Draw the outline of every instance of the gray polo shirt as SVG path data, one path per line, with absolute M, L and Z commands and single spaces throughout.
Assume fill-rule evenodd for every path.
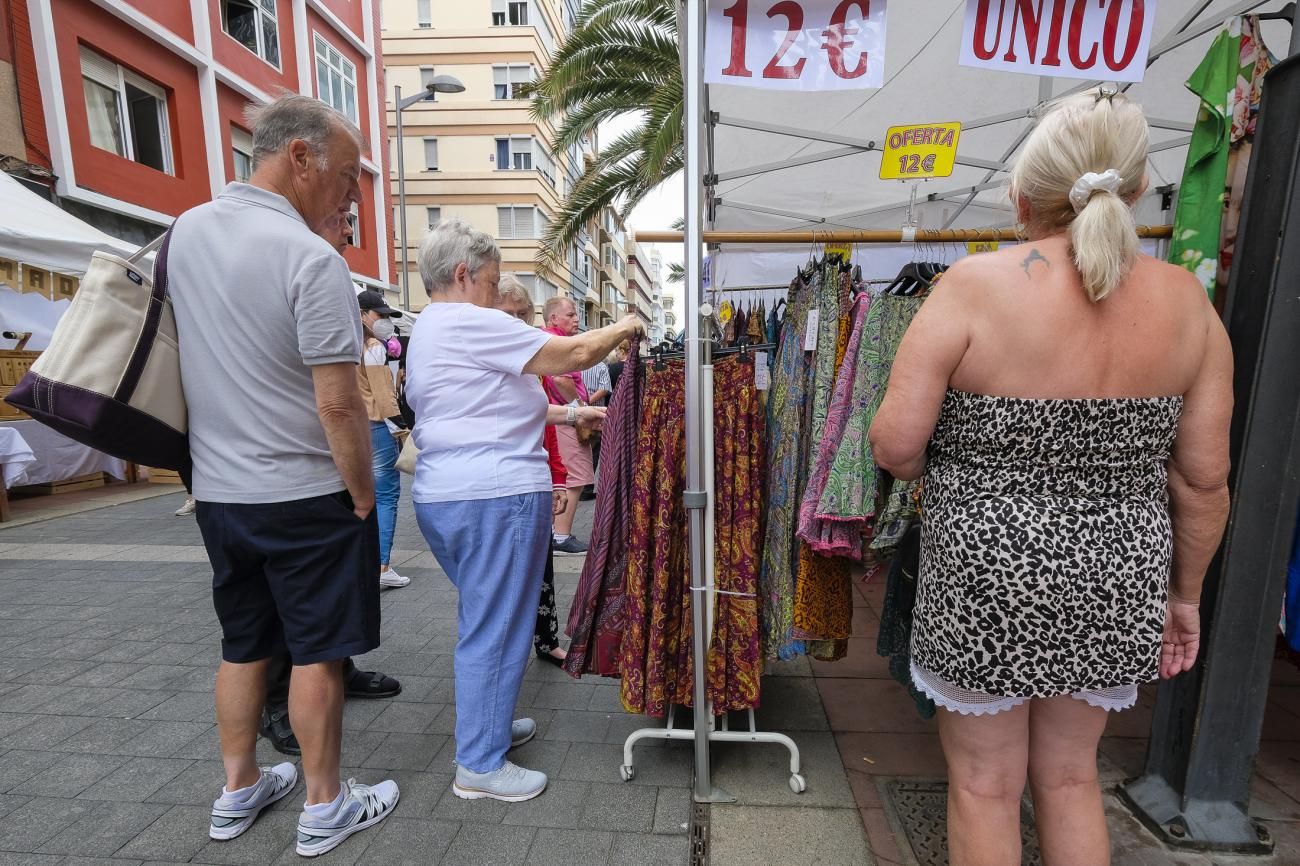
M 176 315 L 184 392 L 189 412 L 189 442 L 194 464 L 193 493 L 201 502 L 260 503 L 289 501 L 337 492 L 345 487 L 332 458 L 316 406 L 311 366 L 360 360 L 362 345 L 358 304 L 346 263 L 327 241 L 312 232 L 285 197 L 247 184 L 230 183 L 217 199 L 189 210 L 175 221 L 168 257 L 169 289 Z

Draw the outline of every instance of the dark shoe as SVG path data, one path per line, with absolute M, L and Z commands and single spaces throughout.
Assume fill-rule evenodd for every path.
M 259 734 L 267 739 L 276 750 L 283 754 L 293 756 L 301 756 L 301 749 L 290 723 L 287 707 L 281 707 L 273 710 L 267 707 L 263 710 L 261 722 L 259 726 Z
M 353 669 L 345 679 L 345 695 L 351 698 L 374 699 L 391 698 L 401 693 L 402 688 L 400 682 L 393 678 L 378 672 L 370 672 Z
M 552 655 L 548 652 L 544 652 L 539 650 L 535 650 L 535 653 L 538 659 L 542 661 L 561 668 L 565 660 Z
M 586 486 L 580 496 L 580 501 L 592 501 L 596 499 L 597 495 L 594 489 L 594 486 Z
M 587 545 L 577 539 L 575 535 L 570 535 L 563 543 L 553 543 L 553 552 L 558 555 L 583 555 L 587 553 L 588 549 Z

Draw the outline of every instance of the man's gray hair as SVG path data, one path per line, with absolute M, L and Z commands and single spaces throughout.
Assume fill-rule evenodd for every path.
M 427 292 L 444 289 L 454 283 L 456 267 L 460 264 L 466 264 L 471 276 L 489 262 L 501 263 L 501 253 L 492 237 L 475 229 L 460 219 L 452 219 L 439 222 L 430 229 L 420 247 L 418 254 L 418 265 L 421 278 Z
M 323 169 L 327 157 L 329 140 L 341 127 L 364 147 L 364 139 L 359 129 L 347 117 L 320 100 L 304 95 L 287 93 L 264 105 L 249 105 L 244 114 L 253 131 L 253 166 L 255 170 L 266 159 L 282 153 L 294 139 L 302 140 L 307 143 Z

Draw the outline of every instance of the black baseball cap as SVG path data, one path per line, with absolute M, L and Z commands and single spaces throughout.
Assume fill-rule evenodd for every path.
M 388 306 L 384 297 L 380 292 L 371 290 L 360 291 L 357 296 L 359 307 L 362 312 L 374 311 L 389 317 L 402 317 L 401 313 Z

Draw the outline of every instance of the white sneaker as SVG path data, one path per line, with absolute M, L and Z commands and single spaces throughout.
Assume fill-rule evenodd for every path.
M 346 784 L 347 792 L 344 802 L 333 819 L 323 820 L 312 817 L 305 809 L 299 819 L 296 850 L 299 855 L 310 857 L 318 856 L 336 848 L 351 835 L 376 824 L 385 819 L 394 809 L 401 794 L 395 782 L 387 780 L 373 786 L 361 784 L 350 778 Z
M 263 809 L 282 798 L 292 791 L 297 781 L 297 771 L 293 764 L 286 762 L 270 768 L 263 768 L 252 796 L 241 801 L 232 800 L 223 788 L 222 796 L 213 803 L 209 833 L 211 839 L 222 841 L 234 839 L 249 829 Z
M 493 799 L 509 802 L 522 802 L 536 797 L 543 792 L 547 784 L 547 777 L 544 773 L 525 769 L 507 760 L 502 767 L 490 773 L 475 773 L 462 766 L 458 766 L 452 792 L 462 800 Z
M 532 740 L 535 736 L 537 731 L 537 726 L 535 721 L 530 718 L 523 718 L 512 721 L 511 730 L 511 748 L 516 748 L 521 746 Z
M 196 501 L 193 497 L 189 497 L 181 507 L 174 512 L 175 516 L 189 516 L 194 514 L 196 510 Z
M 407 586 L 410 582 L 410 578 L 400 575 L 391 567 L 386 570 L 380 572 L 380 576 L 379 580 L 381 587 L 390 588 L 399 588 Z

